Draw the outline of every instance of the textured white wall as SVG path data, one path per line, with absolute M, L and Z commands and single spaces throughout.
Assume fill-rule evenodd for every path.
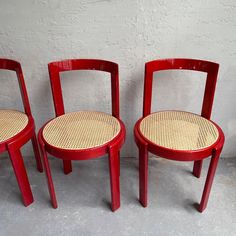
M 0 0 L 0 56 L 19 60 L 22 64 L 31 104 L 37 127 L 41 126 L 45 121 L 52 117 L 54 113 L 47 69 L 47 63 L 51 61 L 69 58 L 98 58 L 115 61 L 120 64 L 120 81 L 121 115 L 128 129 L 127 140 L 122 152 L 122 156 L 135 156 L 137 152 L 133 139 L 133 126 L 135 122 L 142 114 L 142 101 L 144 62 L 158 58 L 183 57 L 197 58 L 210 60 L 220 63 L 220 70 L 212 118 L 221 125 L 226 135 L 226 142 L 223 157 L 236 157 L 236 0 L 187 0 L 183 1 L 177 0 L 168 1 L 158 0 L 83 0 L 74 1 L 38 0 L 5 1 Z M 201 90 L 204 84 L 203 75 L 199 77 L 193 73 L 178 73 L 176 79 L 173 72 L 164 73 L 155 81 L 154 110 L 166 108 L 184 109 L 199 112 L 202 99 L 202 94 Z M 65 73 L 63 82 L 66 101 L 68 111 L 79 109 L 95 109 L 110 112 L 110 85 L 106 79 L 107 75 L 99 73 L 97 81 L 94 73 L 82 72 L 74 72 L 71 78 Z M 8 107 L 21 108 L 16 80 L 9 79 L 12 74 L 8 72 L 0 72 L 0 107 Z M 32 150 L 29 144 L 24 150 L 25 155 L 31 155 Z

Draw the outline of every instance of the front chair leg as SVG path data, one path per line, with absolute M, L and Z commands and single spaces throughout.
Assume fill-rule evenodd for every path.
M 118 151 L 118 158 L 117 162 L 119 175 L 120 178 L 120 151 Z
M 112 201 L 111 202 L 111 207 L 112 211 L 113 211 L 117 210 L 120 206 L 120 179 L 119 175 L 120 173 L 119 154 L 119 150 L 118 150 L 115 148 L 110 148 L 109 151 L 109 163 L 110 179 L 111 197 Z
M 31 140 L 33 147 L 34 152 L 37 166 L 37 168 L 39 172 L 43 172 L 43 169 L 41 159 L 38 145 L 37 140 L 35 132 Z
M 203 212 L 204 211 L 206 207 L 208 202 L 209 196 L 211 189 L 215 174 L 217 166 L 221 151 L 221 149 L 217 150 L 214 150 L 210 163 L 206 180 L 202 196 L 201 202 L 199 208 L 199 212 Z
M 13 149 L 9 149 L 8 151 L 12 164 L 15 174 L 18 184 L 19 188 L 21 192 L 24 205 L 26 206 L 30 205 L 34 201 L 28 178 L 24 164 L 21 153 L 19 149 L 15 150 Z
M 141 146 L 139 146 L 139 200 L 143 207 L 147 207 L 147 201 L 148 183 L 148 152 L 146 144 Z
M 197 160 L 199 161 L 194 161 L 193 171 L 193 175 L 198 178 L 200 177 L 201 173 L 202 166 L 203 164 L 203 160 Z
M 64 173 L 67 174 L 71 173 L 72 171 L 72 164 L 70 160 L 63 160 L 63 165 Z
M 48 187 L 50 195 L 53 208 L 57 208 L 58 207 L 57 202 L 54 186 L 51 173 L 50 166 L 48 161 L 48 157 L 45 149 L 43 145 L 40 145 L 41 147 L 42 154 L 44 167 L 46 176 L 47 178 Z

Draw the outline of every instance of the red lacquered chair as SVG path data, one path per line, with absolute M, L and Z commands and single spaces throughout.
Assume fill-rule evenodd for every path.
M 21 112 L 16 110 L 0 109 L 0 153 L 7 151 L 9 154 L 12 164 L 18 183 L 22 196 L 24 205 L 26 206 L 30 205 L 33 201 L 33 197 L 25 168 L 20 149 L 23 145 L 31 139 L 33 146 L 34 151 L 37 165 L 37 169 L 41 172 L 43 171 L 35 131 L 35 126 L 34 121 L 32 116 L 29 102 L 28 97 L 21 66 L 19 62 L 7 59 L 0 59 L 0 70 L 10 70 L 16 72 L 18 80 L 24 107 L 25 112 Z
M 86 160 L 99 157 L 109 153 L 109 159 L 110 177 L 112 202 L 111 206 L 112 212 L 120 207 L 120 182 L 119 184 L 120 162 L 119 151 L 125 139 L 125 126 L 119 118 L 119 88 L 118 65 L 112 62 L 94 59 L 74 59 L 50 63 L 48 67 L 49 69 L 50 79 L 55 109 L 56 117 L 44 125 L 39 132 L 38 137 L 43 157 L 43 161 L 48 182 L 48 186 L 53 207 L 57 209 L 57 201 L 48 161 L 47 152 L 58 158 L 63 159 L 64 173 L 67 174 L 72 171 L 71 160 Z M 65 114 L 60 78 L 60 72 L 69 71 L 75 70 L 94 70 L 108 72 L 111 74 L 112 115 L 101 112 L 89 111 L 82 111 L 67 113 Z
M 199 178 L 200 176 L 203 160 L 211 155 L 211 160 L 201 201 L 199 208 L 200 213 L 206 208 L 212 184 L 220 154 L 222 150 L 224 142 L 224 135 L 220 127 L 210 120 L 218 71 L 219 65 L 213 62 L 190 59 L 165 59 L 163 60 L 157 60 L 146 63 L 145 68 L 145 79 L 143 105 L 143 117 L 138 120 L 134 128 L 135 141 L 139 149 L 139 194 L 140 203 L 145 207 L 147 206 L 148 176 L 148 151 L 161 157 L 177 161 L 194 161 L 193 175 Z M 201 116 L 192 113 L 181 111 L 163 111 L 151 113 L 152 87 L 153 77 L 153 73 L 157 71 L 168 70 L 179 70 L 190 70 L 203 72 L 207 73 Z

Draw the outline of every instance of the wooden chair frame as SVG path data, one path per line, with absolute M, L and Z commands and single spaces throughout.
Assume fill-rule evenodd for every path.
M 52 146 L 45 141 L 43 137 L 42 132 L 46 124 L 40 129 L 38 137 L 42 152 L 46 175 L 47 175 L 48 185 L 53 207 L 57 209 L 57 201 L 47 156 L 47 152 L 58 158 L 63 159 L 64 173 L 68 175 L 72 170 L 71 160 L 86 160 L 100 157 L 106 154 L 110 155 L 109 156 L 110 180 L 112 201 L 111 208 L 113 212 L 120 207 L 120 185 L 119 181 L 120 169 L 120 158 L 119 151 L 125 140 L 125 127 L 123 123 L 120 119 L 119 110 L 119 83 L 118 66 L 116 63 L 108 61 L 95 59 L 71 59 L 73 60 L 68 60 L 53 62 L 48 64 L 48 66 L 55 110 L 56 116 L 57 117 L 65 114 L 60 78 L 60 73 L 65 71 L 80 70 L 92 70 L 108 72 L 111 76 L 111 86 L 112 108 L 112 115 L 119 121 L 121 128 L 119 134 L 113 139 L 107 143 L 101 146 L 87 149 L 75 150 L 63 149 Z
M 2 58 L 0 61 L 0 69 L 4 70 L 8 70 L 16 72 L 21 93 L 21 95 L 24 107 L 25 113 L 28 117 L 28 123 L 24 129 L 12 137 L 0 143 L 0 153 L 7 151 L 9 154 L 15 174 L 17 179 L 18 185 L 22 195 L 24 205 L 27 206 L 31 204 L 34 201 L 28 178 L 22 157 L 20 150 L 21 147 L 30 140 L 32 141 L 33 148 L 35 156 L 38 171 L 43 172 L 37 140 L 35 132 L 35 125 L 33 117 L 31 111 L 29 101 L 25 84 L 24 79 L 23 72 L 20 63 L 16 61 Z
M 219 126 L 213 122 L 217 128 L 219 133 L 219 138 L 214 144 L 209 147 L 197 150 L 190 151 L 169 149 L 151 142 L 144 137 L 140 131 L 140 124 L 143 119 L 151 113 L 152 92 L 153 74 L 155 72 L 165 70 L 189 70 L 203 72 L 207 73 L 201 116 L 209 120 L 210 120 L 216 84 L 219 64 L 207 61 L 192 59 L 175 58 L 173 59 L 166 59 L 151 61 L 145 64 L 145 77 L 144 86 L 143 109 L 143 117 L 138 120 L 134 128 L 134 134 L 136 143 L 139 149 L 139 185 L 140 191 L 139 198 L 141 203 L 145 208 L 147 205 L 148 171 L 148 152 L 150 152 L 161 157 L 178 161 L 194 161 L 193 175 L 199 178 L 201 173 L 203 159 L 212 156 L 208 172 L 199 210 L 201 212 L 206 208 L 211 188 L 218 162 L 220 154 L 222 150 L 224 142 L 224 136 L 223 132 Z

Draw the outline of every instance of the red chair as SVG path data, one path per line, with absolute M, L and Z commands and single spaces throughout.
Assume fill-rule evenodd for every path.
M 35 126 L 31 111 L 27 93 L 22 70 L 19 62 L 7 59 L 0 59 L 0 69 L 5 70 L 10 70 L 16 72 L 18 80 L 24 107 L 25 112 L 22 112 L 15 110 L 0 109 L 0 153 L 8 151 L 12 164 L 18 183 L 22 196 L 24 205 L 26 206 L 30 205 L 33 201 L 33 197 L 29 182 L 22 157 L 20 149 L 23 145 L 31 139 L 33 146 L 34 151 L 37 165 L 37 169 L 41 172 L 43 171 L 36 137 L 35 132 Z
M 72 172 L 71 160 L 86 160 L 99 157 L 109 153 L 109 159 L 110 177 L 112 201 L 111 208 L 113 212 L 120 207 L 120 186 L 119 182 L 120 164 L 119 150 L 124 142 L 125 136 L 125 126 L 119 118 L 119 88 L 118 65 L 112 62 L 93 59 L 74 59 L 50 63 L 48 67 L 49 69 L 50 79 L 55 109 L 56 117 L 44 125 L 39 132 L 38 138 L 41 147 L 46 174 L 48 182 L 48 186 L 53 207 L 57 209 L 57 201 L 48 161 L 47 152 L 58 158 L 63 160 L 65 174 Z M 60 72 L 69 71 L 73 70 L 95 70 L 107 72 L 111 74 L 112 115 L 100 112 L 86 111 L 73 112 L 65 114 L 60 78 Z
M 145 207 L 147 206 L 148 174 L 148 151 L 158 156 L 172 160 L 181 161 L 194 161 L 193 173 L 196 177 L 200 177 L 203 159 L 212 156 L 201 201 L 198 211 L 202 212 L 206 208 L 219 157 L 223 147 L 224 141 L 224 135 L 219 126 L 210 120 L 215 89 L 219 65 L 213 62 L 190 59 L 165 59 L 147 62 L 145 66 L 145 79 L 143 105 L 143 117 L 138 120 L 134 128 L 134 134 L 136 143 L 139 149 L 139 197 L 141 204 Z M 188 70 L 199 71 L 207 73 L 201 116 L 192 113 L 181 111 L 164 111 L 151 113 L 152 87 L 153 77 L 154 72 L 163 70 Z

